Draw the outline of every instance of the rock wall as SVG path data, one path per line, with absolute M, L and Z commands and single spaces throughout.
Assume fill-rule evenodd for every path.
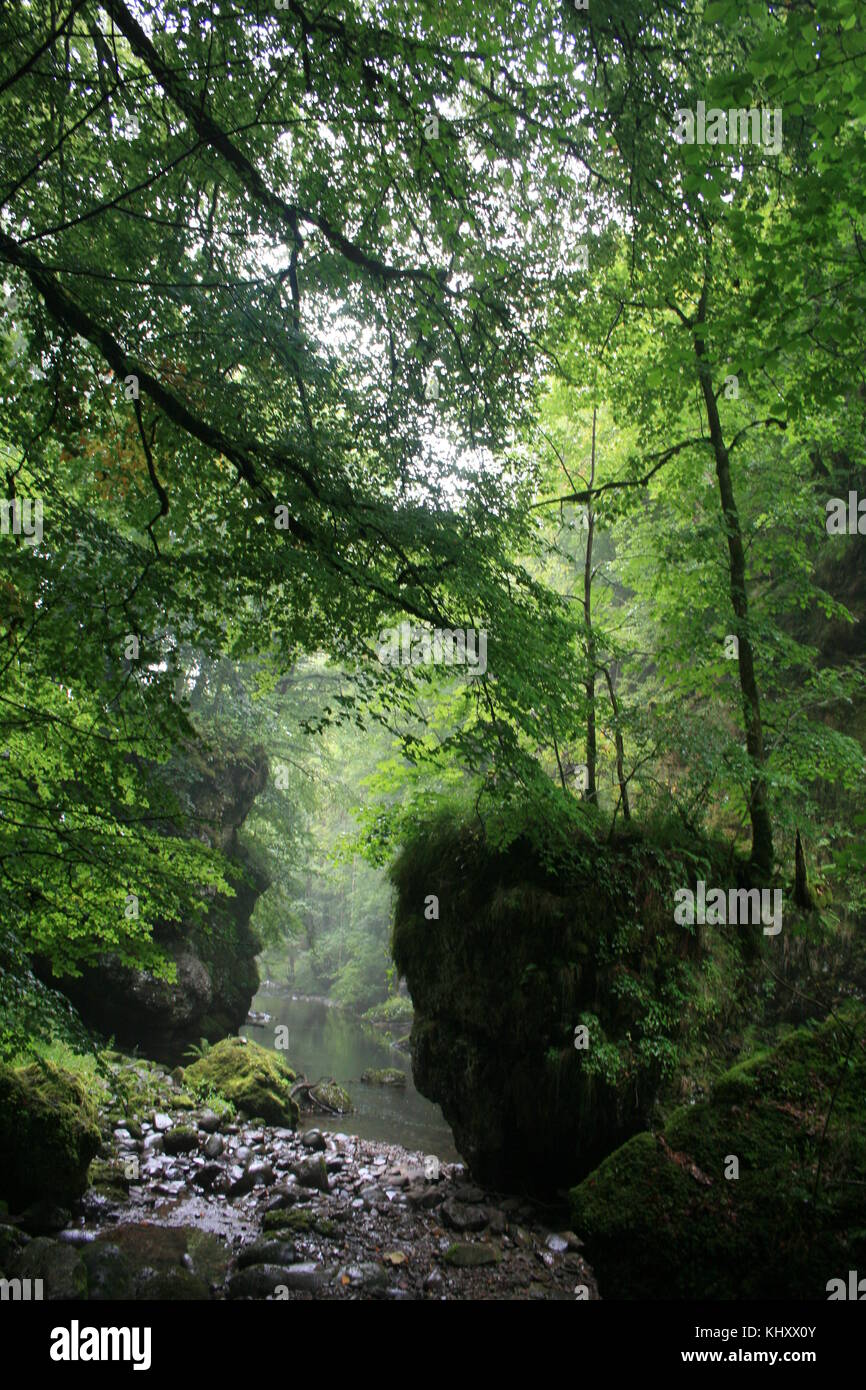
M 236 1032 L 245 1019 L 259 982 L 255 957 L 261 946 L 250 921 L 257 899 L 267 886 L 267 880 L 248 863 L 238 842 L 238 832 L 255 799 L 264 788 L 268 771 L 265 755 L 257 751 L 252 757 L 235 761 L 199 757 L 177 770 L 186 810 L 195 816 L 195 833 L 245 869 L 246 879 L 236 883 L 236 897 L 216 896 L 204 927 L 181 923 L 157 927 L 154 936 L 178 966 L 175 985 L 152 978 L 147 972 L 130 970 L 109 957 L 77 979 L 65 979 L 59 984 L 90 1027 L 117 1040 L 118 1045 L 171 1064 L 180 1063 L 186 1050 L 202 1038 L 214 1041 Z

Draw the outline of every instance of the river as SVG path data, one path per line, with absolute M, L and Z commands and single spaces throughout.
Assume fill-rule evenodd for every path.
M 264 1026 L 247 1025 L 240 1030 L 241 1034 L 274 1051 L 276 1026 L 284 1025 L 289 1029 L 288 1046 L 283 1054 L 291 1066 L 312 1081 L 330 1076 L 349 1091 L 355 1108 L 352 1114 L 336 1117 L 320 1117 L 325 1128 L 369 1139 L 392 1143 L 451 1162 L 459 1158 L 452 1135 L 439 1107 L 422 1096 L 414 1086 L 409 1058 L 370 1036 L 355 1017 L 342 1010 L 311 999 L 293 999 L 288 992 L 262 988 L 253 999 L 252 1010 L 270 1015 L 270 1022 Z M 407 1074 L 406 1088 L 362 1084 L 359 1077 L 367 1068 L 398 1067 Z

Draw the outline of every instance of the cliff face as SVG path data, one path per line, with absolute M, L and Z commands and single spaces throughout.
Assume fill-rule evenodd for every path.
M 733 1007 L 733 985 L 740 973 L 742 943 L 729 936 L 709 942 L 672 921 L 674 886 L 689 882 L 689 871 L 671 855 L 635 838 L 615 846 L 592 845 L 573 875 L 551 876 L 525 843 L 515 842 L 505 854 L 493 852 L 469 826 L 424 826 L 393 868 L 397 897 L 393 949 L 399 971 L 405 976 L 416 1011 L 411 1040 L 414 1079 L 421 1092 L 440 1104 L 459 1148 L 479 1180 L 500 1189 L 550 1191 L 589 1171 L 603 1156 L 645 1125 L 662 1083 L 679 1075 L 696 1013 L 706 995 L 705 963 L 710 949 L 731 985 L 729 998 L 719 989 L 718 1015 Z
M 183 801 L 195 820 L 195 835 L 220 850 L 245 870 L 245 877 L 235 882 L 236 897 L 216 896 L 204 927 L 181 923 L 155 929 L 155 938 L 177 964 L 177 982 L 171 985 L 122 966 L 110 957 L 104 957 L 97 968 L 85 972 L 80 979 L 65 979 L 59 984 L 91 1028 L 116 1039 L 119 1046 L 171 1064 L 180 1063 L 187 1048 L 204 1037 L 213 1042 L 236 1032 L 244 1021 L 259 981 L 255 957 L 261 946 L 249 922 L 257 900 L 268 882 L 248 864 L 238 841 L 238 831 L 267 779 L 267 760 L 259 753 L 250 759 L 234 761 L 202 760 L 183 768 Z

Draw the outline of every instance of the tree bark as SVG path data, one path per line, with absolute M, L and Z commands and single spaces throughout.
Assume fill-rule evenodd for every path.
M 592 561 L 595 515 L 590 501 L 586 503 L 587 541 L 584 570 L 584 598 L 583 602 L 587 641 L 587 653 L 589 665 L 589 673 L 585 686 L 588 705 L 586 754 L 587 770 L 586 800 L 597 802 L 596 770 L 597 766 L 597 745 L 595 699 L 595 657 L 592 624 L 591 594 L 592 582 Z M 594 487 L 596 452 L 596 424 L 597 410 L 593 408 L 591 469 L 589 487 Z
M 729 555 L 730 592 L 738 641 L 738 666 L 747 748 L 753 767 L 750 790 L 749 813 L 752 833 L 751 864 L 754 873 L 763 879 L 769 879 L 773 863 L 773 833 L 767 798 L 764 771 L 766 763 L 759 698 L 750 628 L 745 559 L 740 522 L 732 485 L 729 456 L 725 443 L 704 340 L 699 334 L 692 334 L 700 384 L 706 409 L 726 529 Z M 693 327 L 706 322 L 708 275 L 704 283 Z

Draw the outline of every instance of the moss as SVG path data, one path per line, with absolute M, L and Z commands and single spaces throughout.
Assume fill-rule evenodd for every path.
M 361 1076 L 361 1081 L 365 1083 L 386 1086 L 405 1086 L 407 1081 L 406 1073 L 398 1068 L 383 1068 L 379 1069 L 366 1069 Z
M 353 1109 L 351 1098 L 348 1092 L 335 1081 L 323 1081 L 311 1088 L 310 1095 L 312 1099 L 320 1101 L 328 1110 L 343 1114 L 351 1113 Z
M 298 1106 L 291 1097 L 291 1087 L 296 1079 L 295 1074 L 278 1055 L 242 1038 L 226 1038 L 209 1049 L 205 1056 L 186 1068 L 185 1081 L 193 1085 L 200 1084 L 215 1091 L 247 1114 L 261 1117 L 269 1124 L 296 1127 L 299 1115 Z
M 126 1176 L 123 1165 L 119 1160 L 97 1158 L 91 1163 L 88 1174 L 88 1180 L 92 1190 L 112 1200 L 118 1201 L 124 1199 L 128 1193 L 130 1181 Z
M 325 1237 L 334 1237 L 337 1233 L 337 1228 L 334 1223 L 318 1216 L 316 1213 L 303 1210 L 291 1209 L 266 1213 L 263 1220 L 264 1232 L 287 1231 L 298 1233 L 317 1233 Z
M 15 1068 L 0 1064 L 0 1179 L 3 1195 L 15 1211 L 42 1197 L 65 1205 L 77 1198 L 86 1188 L 88 1166 L 99 1148 L 100 1135 L 94 1106 L 81 1079 L 47 1062 Z
M 827 1280 L 866 1263 L 866 1198 L 861 1178 L 866 1169 L 866 1119 L 861 1101 L 866 1090 L 866 1007 L 852 1004 L 845 1008 L 841 1024 L 833 1020 L 794 1032 L 773 1051 L 759 1054 L 720 1077 L 708 1101 L 674 1112 L 661 1135 L 639 1134 L 611 1155 L 572 1192 L 573 1224 L 584 1240 L 604 1298 L 826 1298 Z M 725 1178 L 728 1156 L 737 1157 L 740 1176 Z M 832 1115 L 824 1137 L 824 1124 L 832 1102 Z

